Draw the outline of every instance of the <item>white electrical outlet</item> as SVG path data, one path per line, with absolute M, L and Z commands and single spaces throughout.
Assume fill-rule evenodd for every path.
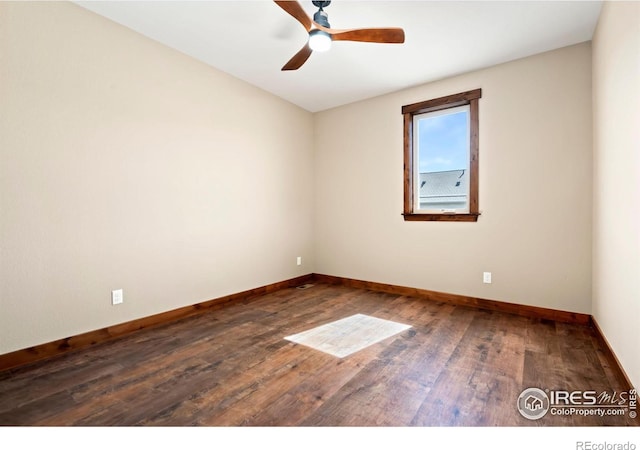
M 491 284 L 492 282 L 492 273 L 490 272 L 483 272 L 483 282 L 487 284 Z
M 299 256 L 297 258 L 297 264 L 298 266 L 302 265 L 302 258 L 303 257 Z
M 111 294 L 112 305 L 115 305 L 123 303 L 123 292 L 122 288 L 117 290 L 113 290 Z

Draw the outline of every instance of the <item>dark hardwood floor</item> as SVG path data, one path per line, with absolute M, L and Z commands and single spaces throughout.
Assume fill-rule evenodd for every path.
M 544 389 L 618 391 L 626 390 L 624 380 L 611 368 L 594 331 L 588 327 L 519 316 L 333 285 L 319 284 L 306 290 L 286 289 L 247 301 L 227 304 L 190 317 L 38 363 L 0 373 L 0 425 L 239 426 L 559 426 L 639 425 L 627 416 L 556 416 L 549 414 L 536 421 L 523 418 L 515 408 L 520 391 L 531 386 Z M 412 325 L 410 329 L 342 359 L 290 342 L 282 337 L 358 313 Z

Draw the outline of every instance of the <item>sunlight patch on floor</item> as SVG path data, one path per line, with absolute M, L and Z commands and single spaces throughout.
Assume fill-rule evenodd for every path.
M 412 326 L 361 314 L 357 314 L 297 334 L 285 337 L 284 339 L 342 358 L 410 328 Z

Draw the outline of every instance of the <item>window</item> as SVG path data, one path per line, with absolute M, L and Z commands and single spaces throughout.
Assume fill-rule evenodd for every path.
M 479 215 L 478 202 L 478 100 L 481 96 L 481 90 L 477 89 L 440 98 L 403 106 L 402 111 L 404 118 L 404 219 L 408 221 L 476 221 Z

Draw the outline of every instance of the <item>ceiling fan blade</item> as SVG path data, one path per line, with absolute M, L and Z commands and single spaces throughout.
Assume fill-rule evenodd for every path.
M 312 50 L 307 43 L 303 48 L 290 59 L 281 70 L 284 71 L 292 70 L 296 70 L 302 66 L 307 60 L 312 52 Z
M 380 28 L 362 29 L 340 30 L 327 29 L 323 28 L 323 29 L 331 34 L 334 41 L 353 41 L 379 43 L 404 43 L 405 39 L 403 28 Z
M 274 0 L 276 4 L 293 17 L 301 23 L 305 28 L 307 32 L 311 30 L 312 26 L 312 21 L 301 6 L 297 1 L 278 1 Z

